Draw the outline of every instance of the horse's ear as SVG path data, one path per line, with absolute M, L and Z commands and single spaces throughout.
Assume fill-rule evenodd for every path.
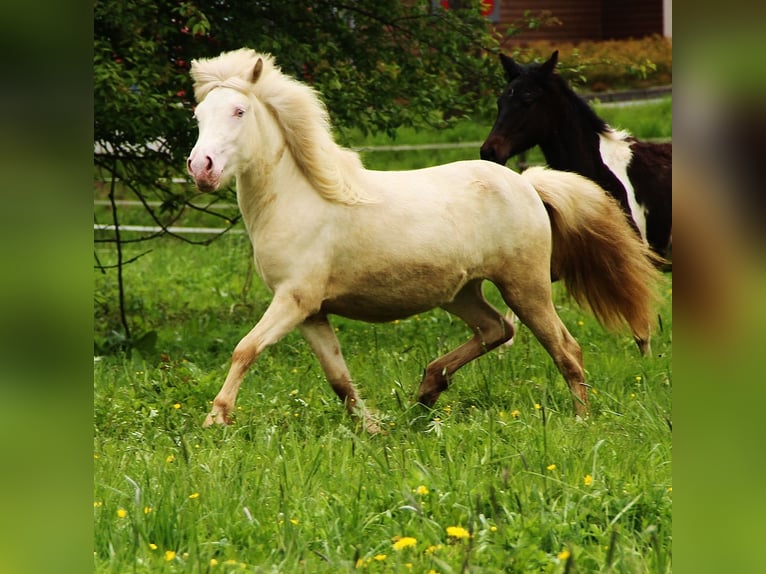
M 551 56 L 546 62 L 541 65 L 540 70 L 544 75 L 550 75 L 554 70 L 557 64 L 558 58 L 558 50 L 555 50 Z
M 506 75 L 506 77 L 509 82 L 511 81 L 521 74 L 522 68 L 511 58 L 502 54 L 499 55 L 501 63 Z
M 254 67 L 252 73 L 251 82 L 254 83 L 258 80 L 261 74 L 263 67 L 263 59 L 259 58 Z

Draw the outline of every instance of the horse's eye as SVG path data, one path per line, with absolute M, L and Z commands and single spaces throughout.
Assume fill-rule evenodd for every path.
M 234 115 L 239 118 L 241 118 L 243 117 L 245 112 L 244 108 L 237 108 L 235 109 L 235 113 Z

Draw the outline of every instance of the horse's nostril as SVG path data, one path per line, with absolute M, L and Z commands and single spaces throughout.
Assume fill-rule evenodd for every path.
M 213 161 L 211 157 L 210 156 L 206 156 L 206 171 L 210 172 L 213 168 Z

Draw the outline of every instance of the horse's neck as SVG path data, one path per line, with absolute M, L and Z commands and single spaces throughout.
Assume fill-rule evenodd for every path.
M 601 138 L 597 132 L 582 122 L 567 122 L 558 129 L 548 138 L 539 144 L 549 166 L 554 169 L 575 172 L 591 179 L 606 189 L 612 190 L 617 180 L 601 155 L 600 144 Z
M 559 170 L 576 172 L 590 178 L 597 176 L 606 168 L 600 154 L 600 141 L 598 133 L 579 122 L 571 122 L 566 121 L 558 128 L 544 141 L 540 142 L 540 147 L 550 168 Z
M 543 143 L 539 144 L 550 168 L 558 170 L 575 172 L 592 180 L 618 201 L 626 213 L 631 214 L 627 190 L 609 166 L 605 162 L 601 152 L 601 135 L 583 121 L 568 122 Z
M 279 147 L 270 151 L 271 161 L 253 162 L 237 176 L 237 201 L 246 226 L 251 236 L 256 229 L 265 229 L 269 224 L 281 225 L 284 217 L 291 218 L 296 214 L 295 207 L 321 203 L 321 199 L 313 190 L 295 161 L 287 145 L 283 142 Z

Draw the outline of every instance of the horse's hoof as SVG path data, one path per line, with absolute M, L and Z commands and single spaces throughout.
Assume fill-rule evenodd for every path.
M 231 423 L 230 418 L 221 413 L 215 411 L 208 414 L 203 424 L 203 428 L 209 428 L 215 424 L 220 425 L 227 425 Z
M 367 434 L 374 435 L 385 434 L 385 432 L 376 421 L 366 421 L 364 424 L 364 429 Z
M 431 392 L 424 393 L 418 396 L 417 403 L 429 409 L 432 409 L 437 401 L 441 393 L 434 391 L 429 391 Z
M 639 350 L 640 354 L 644 357 L 650 355 L 651 351 L 651 347 L 650 340 L 638 337 L 634 337 L 634 340 Z

